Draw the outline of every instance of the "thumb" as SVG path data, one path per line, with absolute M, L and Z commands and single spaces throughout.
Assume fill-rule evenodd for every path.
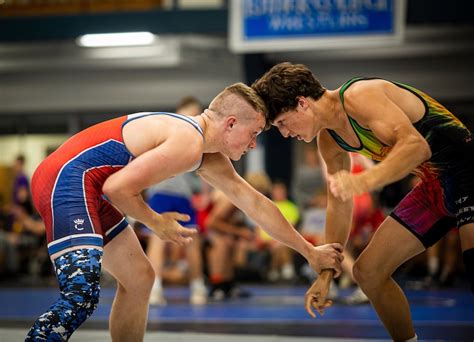
M 332 243 L 329 245 L 338 251 L 338 252 L 342 253 L 343 251 L 343 246 L 339 243 Z

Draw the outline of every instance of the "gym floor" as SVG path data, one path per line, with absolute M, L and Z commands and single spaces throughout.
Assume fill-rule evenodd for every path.
M 390 340 L 375 312 L 369 304 L 355 305 L 345 305 L 337 302 L 327 310 L 324 316 L 313 319 L 304 311 L 304 294 L 307 287 L 297 287 L 245 286 L 253 295 L 249 298 L 218 302 L 211 302 L 203 306 L 191 306 L 188 302 L 188 288 L 182 287 L 167 288 L 165 292 L 168 302 L 166 307 L 150 306 L 149 322 L 145 341 L 224 341 L 228 342 L 237 341 L 325 341 Z M 412 316 L 419 340 L 454 341 L 474 341 L 474 297 L 466 290 L 452 289 L 450 290 L 412 290 L 406 292 L 411 305 Z M 0 290 L 0 342 L 18 341 L 23 339 L 30 325 L 42 312 L 54 302 L 59 294 L 54 287 L 34 288 L 23 287 L 19 288 L 5 287 Z M 92 316 L 72 337 L 70 341 L 103 341 L 108 339 L 107 322 L 115 290 L 107 286 L 102 291 L 99 306 Z

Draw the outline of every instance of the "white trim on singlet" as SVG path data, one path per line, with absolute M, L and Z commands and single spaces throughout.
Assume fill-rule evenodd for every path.
M 99 166 L 95 166 L 85 170 L 82 175 L 82 179 L 83 195 L 84 203 L 87 213 L 89 219 L 91 224 L 91 227 L 94 233 L 96 233 L 95 229 L 94 224 L 90 215 L 89 210 L 87 203 L 87 199 L 85 185 L 85 177 L 88 172 L 95 169 L 98 169 L 106 167 L 110 167 L 114 168 L 124 167 L 124 165 L 101 165 Z
M 144 117 L 154 115 L 165 115 L 180 119 L 189 123 L 201 134 L 204 140 L 204 134 L 203 130 L 199 124 L 195 120 L 190 117 L 181 114 L 166 112 L 139 112 L 137 113 L 129 114 L 126 121 L 122 123 L 122 132 L 124 127 L 128 122 Z M 202 155 L 199 162 L 189 170 L 186 172 L 192 172 L 198 170 L 201 166 L 203 162 L 203 157 Z M 133 154 L 128 150 L 126 145 L 124 144 L 125 147 L 129 153 L 133 156 Z
M 102 235 L 98 234 L 91 233 L 87 233 L 85 234 L 77 234 L 69 235 L 59 239 L 55 240 L 51 242 L 47 245 L 48 248 L 55 245 L 65 241 L 68 240 L 77 238 L 88 237 L 100 238 L 102 241 L 103 239 Z
M 136 113 L 128 115 L 127 120 L 122 124 L 122 128 L 129 122 L 136 119 L 143 117 L 154 115 L 166 115 L 180 119 L 186 121 L 195 127 L 201 134 L 202 135 L 204 135 L 203 129 L 201 127 L 195 120 L 190 117 L 181 114 L 166 112 L 138 112 L 140 113 Z
M 125 216 L 124 218 L 111 228 L 106 231 L 105 234 L 107 236 L 116 228 L 125 221 Z

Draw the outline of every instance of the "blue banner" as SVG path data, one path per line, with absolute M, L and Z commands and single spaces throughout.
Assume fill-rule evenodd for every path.
M 299 38 L 347 36 L 389 34 L 394 33 L 395 27 L 394 4 L 395 0 L 244 0 L 241 2 L 243 18 L 242 26 L 243 40 L 289 38 Z

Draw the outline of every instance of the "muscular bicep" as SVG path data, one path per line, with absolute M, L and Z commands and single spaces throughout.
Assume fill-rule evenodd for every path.
M 199 145 L 185 144 L 181 141 L 177 141 L 177 139 L 167 139 L 158 146 L 142 154 L 132 161 L 125 167 L 108 178 L 104 186 L 104 192 L 108 189 L 112 191 L 120 188 L 121 192 L 125 191 L 128 193 L 137 194 L 149 187 L 173 176 L 179 174 L 188 170 L 200 160 L 200 152 Z
M 407 137 L 413 136 L 418 138 L 422 137 L 414 127 L 406 113 L 386 95 L 382 87 L 377 87 L 370 85 L 358 89 L 353 92 L 349 93 L 345 99 L 346 109 L 351 116 L 364 126 L 371 130 L 378 139 L 386 145 L 393 146 L 399 141 Z

